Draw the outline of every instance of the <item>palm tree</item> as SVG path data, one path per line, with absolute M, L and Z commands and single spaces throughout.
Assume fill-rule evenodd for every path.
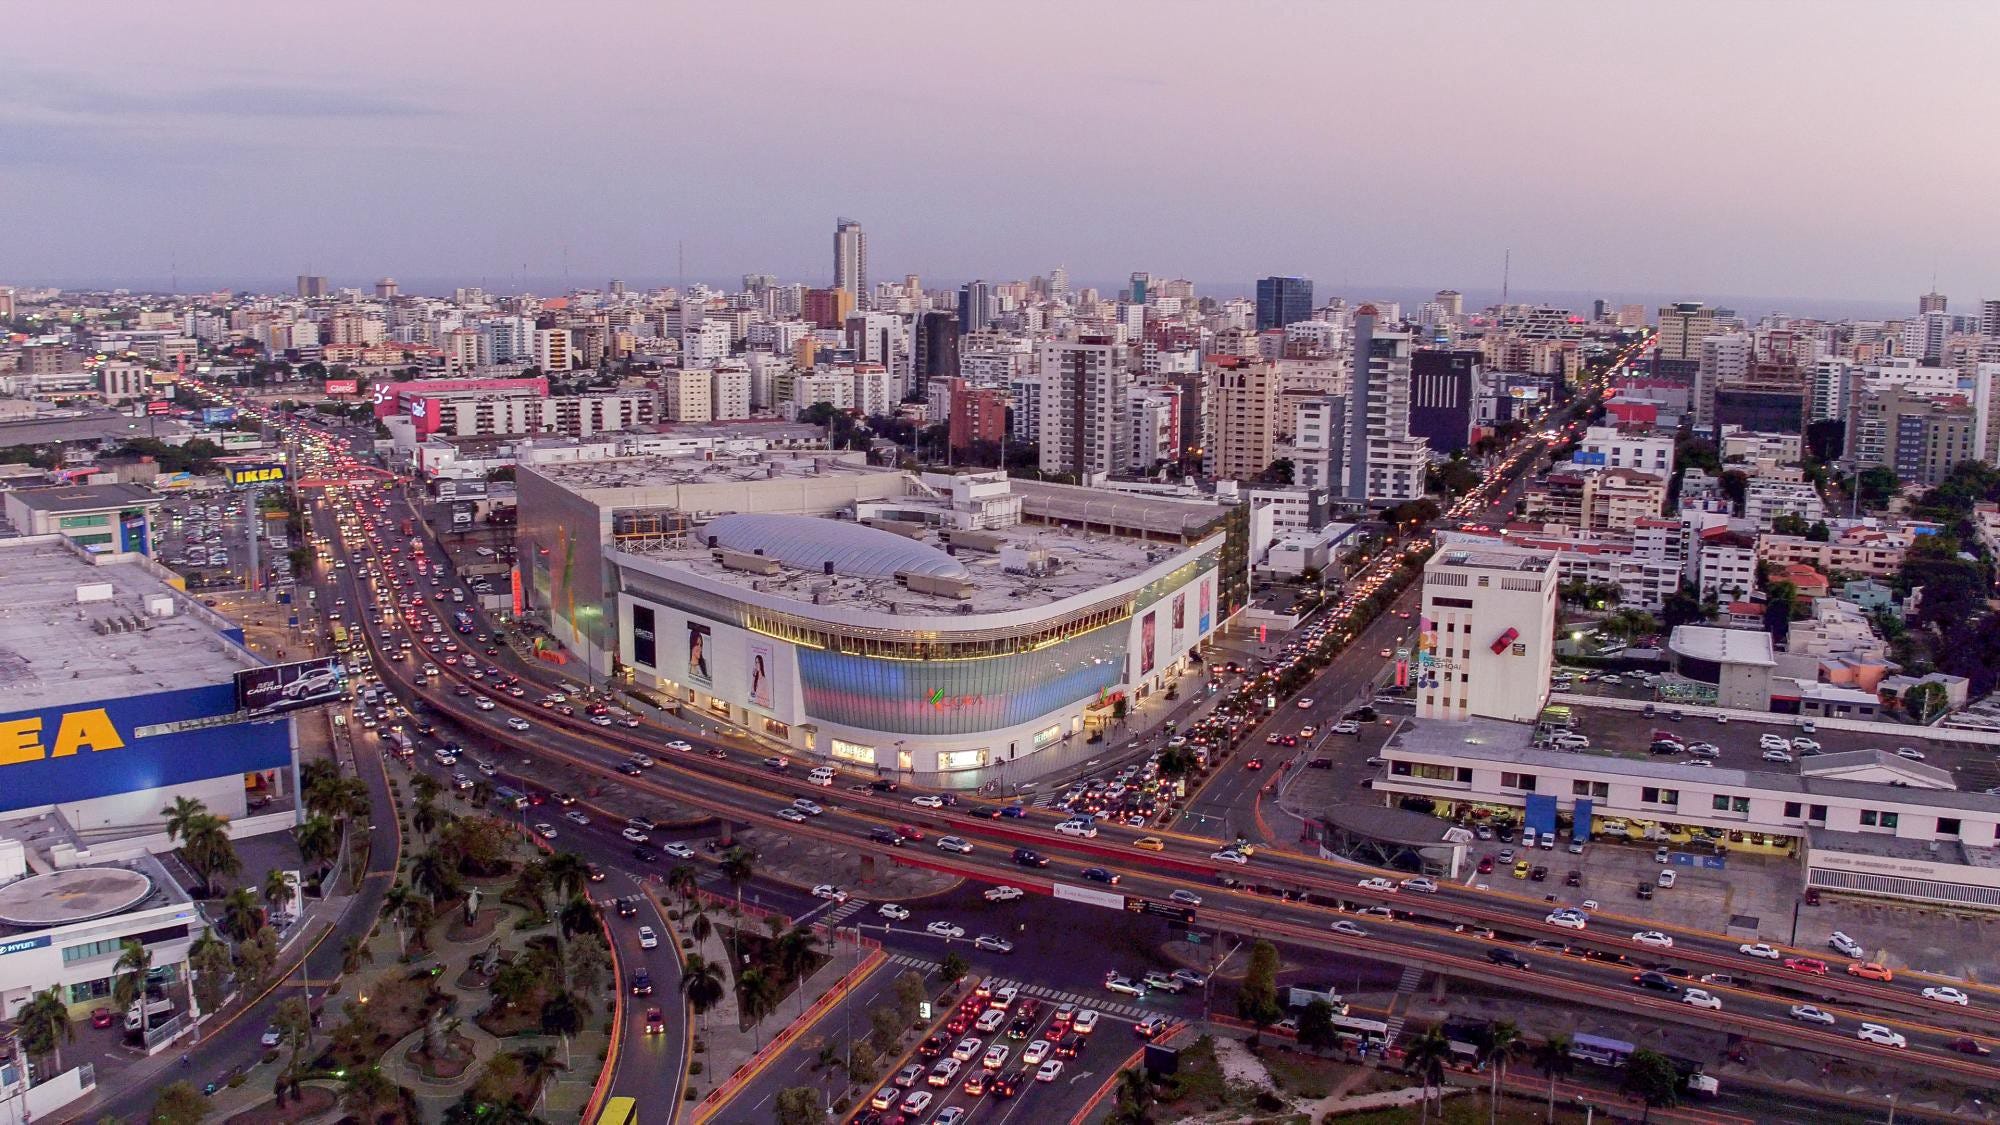
M 397 929 L 399 948 L 399 955 L 405 952 L 404 915 L 409 903 L 416 897 L 407 884 L 398 881 L 385 892 L 382 908 L 383 915 L 393 920 Z
M 692 865 L 683 863 L 672 867 L 665 877 L 665 884 L 669 890 L 679 896 L 683 913 L 687 909 L 689 897 L 693 894 L 697 884 L 697 871 Z
M 725 996 L 725 980 L 722 966 L 708 960 L 697 953 L 690 953 L 687 958 L 682 974 L 682 989 L 693 1012 L 700 1020 L 704 1031 L 706 1014 Z
M 442 784 L 427 774 L 419 773 L 412 776 L 411 787 L 418 803 L 433 803 L 442 792 Z
M 528 1047 L 513 1053 L 519 1064 L 522 1076 L 530 1082 L 531 1096 L 528 1102 L 532 1105 L 543 1095 L 545 1083 L 564 1067 L 556 1058 L 553 1051 L 545 1047 Z
M 546 862 L 546 873 L 549 884 L 566 900 L 583 893 L 589 882 L 589 865 L 576 852 L 562 851 L 550 856 Z
M 337 839 L 333 823 L 324 816 L 311 816 L 293 831 L 303 860 L 309 865 L 320 865 L 330 862 L 336 853 Z
M 547 914 L 547 865 L 542 859 L 532 859 L 522 864 L 510 892 L 532 907 L 532 912 L 537 918 Z
M 763 969 L 754 967 L 743 971 L 738 975 L 736 984 L 740 1014 L 753 1026 L 753 1041 L 756 1045 L 756 1049 L 761 1050 L 761 1020 L 770 1014 L 775 1003 L 776 980 Z
M 434 848 L 419 855 L 412 863 L 410 874 L 412 885 L 427 896 L 433 908 L 440 901 L 454 897 L 458 893 L 459 885 L 456 869 Z
M 223 904 L 223 928 L 232 938 L 241 941 L 251 938 L 262 928 L 264 921 L 262 911 L 255 896 L 246 888 L 238 888 L 226 897 Z
M 189 827 L 199 818 L 208 815 L 206 807 L 200 800 L 183 796 L 175 798 L 170 806 L 162 810 L 162 815 L 166 817 L 166 830 L 170 841 L 186 838 Z
M 262 897 L 267 906 L 274 912 L 281 903 L 289 902 L 293 894 L 293 883 L 283 870 L 273 869 L 267 873 L 262 888 Z
M 373 955 L 367 941 L 366 935 L 354 934 L 344 939 L 342 946 L 342 956 L 343 972 L 349 974 L 355 973 L 364 962 L 372 963 Z
M 584 895 L 579 894 L 571 898 L 561 911 L 559 917 L 559 927 L 565 940 L 580 934 L 598 932 L 601 928 L 601 917 L 598 908 Z
M 235 852 L 225 819 L 212 814 L 202 813 L 194 816 L 181 827 L 182 851 L 188 862 L 202 880 L 203 897 L 207 897 L 217 876 L 233 875 L 240 871 L 241 863 Z
M 364 1122 L 375 1121 L 377 1108 L 399 1101 L 399 1087 L 376 1066 L 348 1068 L 346 1072 L 346 1086 L 342 1096 L 342 1106 L 352 1116 Z
M 1145 1070 L 1139 1067 L 1130 1067 L 1120 1072 L 1115 1089 L 1117 1111 L 1112 1120 L 1117 1125 L 1149 1125 L 1152 1119 L 1149 1111 L 1154 1093 L 1151 1081 Z
M 1574 1069 L 1574 1060 L 1570 1054 L 1571 1042 L 1570 1037 L 1560 1034 L 1550 1036 L 1535 1048 L 1531 1060 L 1549 1081 L 1548 1106 L 1548 1118 L 1553 1121 L 1557 1079 L 1568 1074 Z
M 15 1024 L 22 1046 L 33 1056 L 45 1056 L 53 1051 L 55 1059 L 54 1073 L 62 1073 L 61 1046 L 73 1040 L 75 1034 L 67 1006 L 60 997 L 58 988 L 53 987 L 36 994 L 18 1010 Z
M 415 803 L 412 814 L 412 827 L 419 834 L 428 839 L 433 830 L 437 828 L 441 821 L 440 814 L 433 801 L 420 796 Z
M 805 976 L 816 964 L 820 951 L 820 941 L 809 925 L 796 925 L 777 939 L 775 950 L 775 960 L 784 977 L 792 983 L 800 1001 L 800 1012 L 802 1016 L 805 994 L 802 984 Z
M 755 856 L 742 846 L 735 846 L 724 853 L 719 864 L 719 871 L 734 889 L 736 901 L 736 912 L 740 922 L 743 888 L 755 875 Z M 739 960 L 740 940 L 734 943 L 739 948 L 731 950 L 732 961 Z
M 1500 1091 L 1510 1059 L 1524 1051 L 1526 1046 L 1519 1028 L 1510 1021 L 1499 1021 L 1489 1027 L 1484 1048 L 1485 1062 L 1493 1067 L 1489 1100 L 1489 1122 L 1497 1124 L 1497 1110 Z
M 690 937 L 699 945 L 705 942 L 712 932 L 713 928 L 707 913 L 701 910 L 697 910 L 687 918 L 687 927 Z
M 1406 1069 L 1416 1072 L 1422 1084 L 1423 1104 L 1421 1120 L 1428 1122 L 1432 1087 L 1442 1087 L 1445 1061 L 1450 1057 L 1450 1044 L 1440 1028 L 1434 1026 L 1411 1042 L 1406 1052 L 1405 1063 Z
M 120 956 L 114 967 L 115 979 L 113 989 L 114 1010 L 122 1013 L 129 1010 L 143 995 L 152 960 L 150 951 L 138 940 L 128 939 L 123 942 Z

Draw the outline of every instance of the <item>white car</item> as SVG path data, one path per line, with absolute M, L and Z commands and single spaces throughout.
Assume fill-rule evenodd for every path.
M 1789 1011 L 1790 1017 L 1797 1021 L 1833 1026 L 1836 1022 L 1835 1017 L 1830 1013 L 1816 1006 L 1807 1004 L 1799 1004 L 1790 1006 Z
M 1012 952 L 1014 947 L 1012 942 L 994 935 L 981 935 L 974 940 L 975 947 L 984 951 L 1006 954 Z
M 1051 1083 L 1058 1078 L 1063 1068 L 1063 1059 L 1050 1059 L 1041 1064 L 1036 1073 L 1035 1077 L 1038 1082 Z
M 1312 697 L 1305 697 L 1297 701 L 1297 708 L 1301 710 L 1310 710 L 1316 703 L 1316 699 Z
M 1072 1022 L 1072 1026 L 1077 1034 L 1084 1035 L 1090 1034 L 1095 1027 L 1100 1017 L 1098 1012 L 1092 1009 L 1083 1009 L 1077 1012 Z
M 837 902 L 845 902 L 849 897 L 847 893 L 836 885 L 830 884 L 817 884 L 811 888 L 811 893 L 814 897 L 831 900 Z
M 824 808 L 818 804 L 806 798 L 799 798 L 794 800 L 793 807 L 810 816 L 818 816 L 824 814 Z
M 485 697 L 475 697 L 473 701 L 474 705 L 479 709 L 485 711 L 490 711 L 495 709 L 496 705 L 492 700 Z
M 1673 948 L 1674 940 L 1671 936 L 1656 930 L 1635 932 L 1630 939 L 1635 943 L 1655 948 Z
M 1791 745 L 1790 741 L 1778 735 L 1767 733 L 1759 736 L 1759 744 L 1761 749 L 1789 749 Z
M 1359 723 L 1354 720 L 1341 720 L 1332 726 L 1331 733 L 1352 735 L 1358 733 L 1360 729 Z
M 1246 865 L 1250 859 L 1242 853 L 1233 849 L 1225 849 L 1210 854 L 1211 859 L 1238 865 Z
M 661 845 L 661 850 L 666 854 L 679 859 L 693 859 L 695 855 L 694 851 L 686 845 L 678 843 L 666 843 Z
M 1856 1035 L 1860 1040 L 1897 1049 L 1903 1049 L 1907 1047 L 1906 1037 L 1880 1024 L 1870 1023 L 1862 1023 L 1857 1030 Z
M 652 949 L 657 947 L 659 943 L 656 932 L 650 926 L 641 926 L 638 930 L 638 940 L 641 949 Z
M 526 720 L 517 716 L 510 716 L 504 721 L 508 727 L 517 731 L 526 731 L 531 729 L 532 724 Z
M 564 818 L 580 826 L 588 826 L 590 821 L 587 815 L 580 811 L 575 810 L 571 810 L 564 813 Z
M 1898 757 L 1914 761 L 1922 761 L 1926 760 L 1925 754 L 1915 748 L 1906 746 L 1897 748 L 1895 753 Z
M 1048 1057 L 1051 1046 L 1046 1040 L 1036 1039 L 1028 1044 L 1020 1057 L 1021 1064 L 1031 1066 L 1038 1065 Z
M 952 851 L 961 854 L 969 854 L 974 850 L 974 846 L 969 842 L 957 836 L 943 836 L 938 839 L 935 846 L 940 849 Z
M 937 809 L 944 807 L 944 802 L 941 797 L 930 794 L 923 794 L 910 798 L 911 804 L 926 808 Z
M 1710 1010 L 1720 1010 L 1722 1006 L 1719 998 L 1703 989 L 1689 988 L 1682 995 L 1683 1002 L 1690 1005 Z
M 1845 956 L 1856 958 L 1865 958 L 1865 950 L 1863 946 L 1844 932 L 1836 931 L 1828 938 L 1828 945 L 1835 950 Z
M 1792 739 L 1790 745 L 1791 749 L 1803 752 L 1809 751 L 1814 752 L 1821 750 L 1821 745 L 1814 739 L 1801 736 Z
M 1965 1006 L 1969 1005 L 1969 995 L 1956 988 L 1948 986 L 1934 986 L 1923 988 L 1921 995 L 1928 1000 Z
M 691 752 L 692 746 L 688 741 L 676 739 L 668 741 L 665 745 L 667 749 L 679 752 Z
M 1412 877 L 1402 881 L 1402 888 L 1409 890 L 1424 893 L 1435 893 L 1439 890 L 1437 884 L 1431 879 L 1424 877 Z
M 926 933 L 938 937 L 948 939 L 958 939 L 965 937 L 965 932 L 962 927 L 943 921 L 934 921 L 925 927 Z
M 1110 992 L 1138 997 L 1143 997 L 1145 993 L 1144 987 L 1123 976 L 1115 974 L 1106 979 L 1104 987 Z
M 1171 901 L 1184 905 L 1198 907 L 1203 903 L 1201 897 L 1194 892 L 1181 888 L 1176 888 L 1169 896 Z
M 1587 917 L 1577 912 L 1560 910 L 1546 915 L 1545 921 L 1549 924 L 1571 929 L 1582 930 L 1587 928 L 1588 921 Z
M 791 806 L 787 806 L 775 812 L 777 817 L 792 823 L 804 823 L 809 819 L 806 814 Z
M 650 841 L 649 834 L 633 827 L 627 827 L 621 831 L 622 838 L 629 842 L 637 844 L 643 844 Z
M 545 822 L 538 822 L 533 827 L 536 834 L 546 840 L 556 839 L 558 834 L 554 826 Z
M 1340 920 L 1331 924 L 1330 928 L 1332 932 L 1353 937 L 1367 937 L 1367 932 L 1352 921 Z
M 950 1057 L 954 1060 L 962 1063 L 967 1062 L 981 1053 L 984 1047 L 983 1039 L 969 1036 L 963 1038 L 954 1046 Z
M 1762 760 L 1769 762 L 1789 764 L 1795 760 L 1790 752 L 1783 750 L 1765 750 L 1761 756 Z
M 1739 953 L 1757 958 L 1773 960 L 1782 960 L 1784 955 L 1782 951 L 1766 943 L 1746 943 L 1739 946 Z
M 900 905 L 893 903 L 884 903 L 878 907 L 878 913 L 881 917 L 893 921 L 907 921 L 911 916 L 910 910 Z
M 1398 892 L 1400 888 L 1397 883 L 1389 879 L 1381 877 L 1369 877 L 1359 881 L 1358 886 L 1364 889 L 1393 893 Z
M 1021 888 L 1005 885 L 991 887 L 982 894 L 987 901 L 994 902 L 1011 901 L 1023 897 L 1025 893 Z

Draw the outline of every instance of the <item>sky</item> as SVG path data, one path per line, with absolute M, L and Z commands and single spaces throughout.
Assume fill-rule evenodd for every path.
M 1557 3 L 1117 0 L 563 1 L 297 4 L 107 1 L 16 7 L 0 49 L 0 188 L 8 203 L 0 283 L 268 288 L 308 271 L 351 285 L 394 274 L 409 286 L 652 283 L 759 272 L 826 284 L 836 215 L 865 224 L 874 278 L 1021 279 L 1063 263 L 1078 282 L 1114 286 L 1136 269 L 1229 291 L 1270 272 L 1309 275 L 1324 295 L 1382 289 L 1497 290 L 1508 253 L 1515 293 L 1880 300 L 1909 308 L 1934 279 L 1958 309 L 2000 292 L 2000 225 L 1987 201 L 2000 179 L 2000 148 L 1982 140 L 2000 5 L 1977 3 Z

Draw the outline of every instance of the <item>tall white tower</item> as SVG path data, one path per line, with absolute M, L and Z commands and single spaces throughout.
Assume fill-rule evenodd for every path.
M 833 287 L 844 290 L 854 297 L 857 308 L 866 306 L 871 292 L 868 273 L 866 235 L 858 221 L 839 217 L 834 238 L 834 272 Z

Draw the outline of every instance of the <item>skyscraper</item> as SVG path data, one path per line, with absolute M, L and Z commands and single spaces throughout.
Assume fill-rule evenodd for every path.
M 922 314 L 916 325 L 914 348 L 915 379 L 919 386 L 929 379 L 957 377 L 960 373 L 958 315 L 946 310 L 931 310 Z
M 1287 325 L 1311 319 L 1313 307 L 1313 282 L 1306 277 L 1273 275 L 1258 281 L 1256 287 L 1256 328 L 1259 332 L 1274 329 L 1281 329 Z
M 990 286 L 982 279 L 969 282 L 961 287 L 959 307 L 959 331 L 961 335 L 976 331 L 983 331 L 989 327 L 994 314 L 994 302 Z
M 1987 339 L 2000 339 L 2000 300 L 1986 300 L 1981 303 L 1980 334 Z
M 1919 296 L 1918 314 L 1933 313 L 1943 313 L 1947 311 L 1947 296 L 1934 290 Z
M 327 296 L 327 280 L 324 276 L 310 275 L 297 275 L 297 296 L 303 299 L 318 298 Z
M 1041 346 L 1041 415 L 1039 465 L 1043 472 L 1074 474 L 1080 482 L 1089 475 L 1122 472 L 1127 464 L 1125 427 L 1127 348 L 1108 335 L 1089 334 L 1073 339 L 1046 340 Z
M 1468 448 L 1477 391 L 1482 353 L 1474 350 L 1419 350 L 1412 355 L 1412 383 L 1409 428 L 1411 434 L 1424 439 L 1433 453 L 1442 457 Z
M 1368 303 L 1357 310 L 1354 320 L 1352 355 L 1353 368 L 1347 430 L 1346 493 L 1355 502 L 1395 504 L 1422 497 L 1428 453 L 1425 440 L 1410 435 L 1411 339 L 1407 333 L 1377 331 L 1378 309 Z
M 847 292 L 859 306 L 866 303 L 870 290 L 867 261 L 867 244 L 865 232 L 857 221 L 839 217 L 834 238 L 834 268 L 833 287 Z

